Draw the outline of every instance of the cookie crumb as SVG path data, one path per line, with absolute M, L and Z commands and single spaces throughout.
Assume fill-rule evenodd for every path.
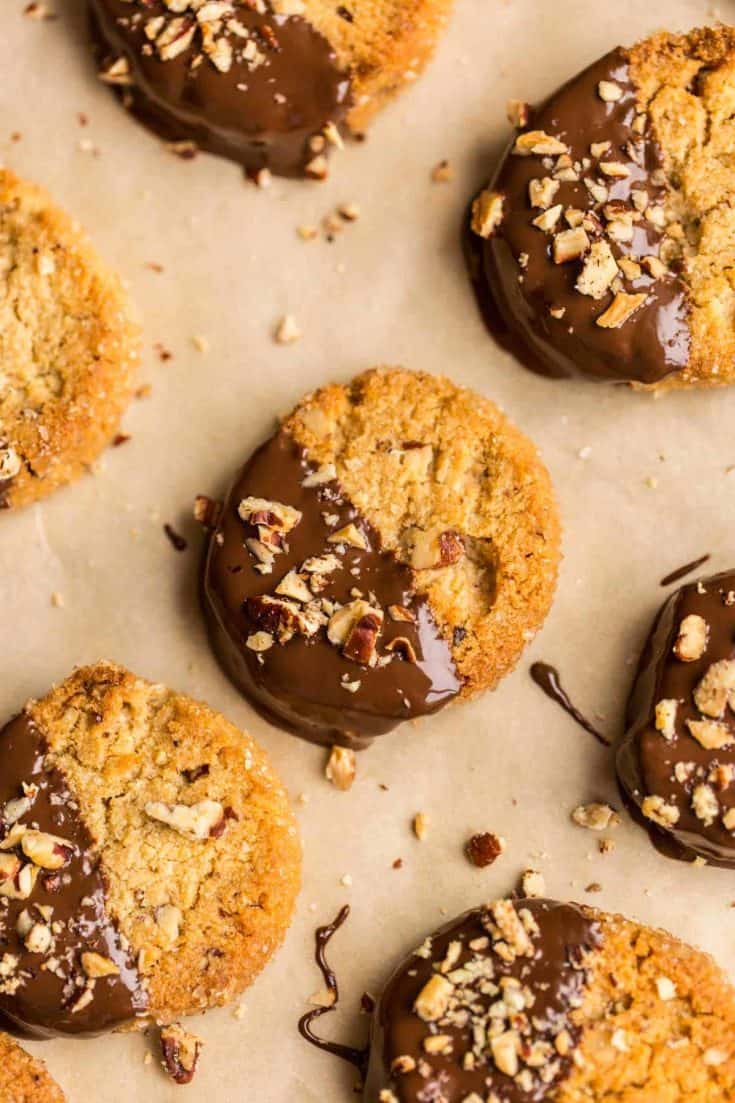
M 506 845 L 504 839 L 490 832 L 474 834 L 466 844 L 465 849 L 466 855 L 471 863 L 478 868 L 484 868 L 492 864 L 504 850 Z
M 419 811 L 414 817 L 412 823 L 412 828 L 417 840 L 422 841 L 427 837 L 430 820 L 428 814 Z
M 192 344 L 197 351 L 203 354 L 207 354 L 209 352 L 210 346 L 208 339 L 202 335 L 194 335 L 191 339 Z
M 275 339 L 278 344 L 289 344 L 298 340 L 303 336 L 302 332 L 299 328 L 293 315 L 287 314 L 281 320 L 275 332 Z

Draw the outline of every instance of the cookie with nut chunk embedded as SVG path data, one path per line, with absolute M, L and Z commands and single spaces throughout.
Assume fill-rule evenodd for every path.
M 37 500 L 86 471 L 114 435 L 129 400 L 139 349 L 138 332 L 130 319 L 127 301 L 118 278 L 101 262 L 76 223 L 39 188 L 0 169 L 0 508 L 16 508 Z
M 452 0 L 352 0 L 340 5 L 321 0 L 89 0 L 102 80 L 119 92 L 124 103 L 138 119 L 169 142 L 184 157 L 202 149 L 237 161 L 254 174 L 266 169 L 282 175 L 324 179 L 328 172 L 328 155 L 343 144 L 342 134 L 359 134 L 380 106 L 414 80 L 430 57 L 448 18 Z
M 616 48 L 566 84 L 536 110 L 514 100 L 509 109 L 518 130 L 492 182 L 473 202 L 470 254 L 473 278 L 491 330 L 531 369 L 556 377 L 571 376 L 659 388 L 732 383 L 735 379 L 735 297 L 729 255 L 734 226 L 735 170 L 730 156 L 735 105 L 735 29 L 723 26 L 694 30 L 685 35 L 657 34 L 628 49 Z
M 585 907 L 542 899 L 502 900 L 464 914 L 427 939 L 393 974 L 374 1013 L 364 1103 L 420 1103 L 428 1099 L 450 1103 L 578 1103 L 589 1099 L 599 1103 L 728 1103 L 735 1091 L 735 992 L 713 960 L 662 931 Z
M 0 1032 L 0 1098 L 5 1103 L 64 1103 L 65 1097 L 62 1091 L 49 1074 L 44 1063 L 28 1053 L 6 1034 Z
M 617 769 L 620 786 L 657 847 L 670 856 L 691 860 L 698 857 L 720 865 L 735 866 L 735 572 L 730 571 L 686 585 L 674 593 L 660 610 L 642 654 L 627 709 L 627 729 L 617 753 Z
M 494 685 L 511 669 L 545 617 L 553 598 L 559 554 L 559 523 L 549 477 L 532 443 L 489 401 L 440 377 L 395 368 L 367 371 L 348 384 L 328 386 L 306 397 L 239 473 L 214 528 L 205 569 L 204 594 L 214 647 L 227 672 L 245 695 L 276 722 L 314 741 L 358 748 L 405 720 L 433 712 L 456 697 L 467 698 Z
M 32 702 L 0 732 L 0 953 L 0 1013 L 32 1036 L 92 1034 L 155 1020 L 162 1023 L 227 1002 L 247 986 L 279 946 L 288 927 L 299 883 L 300 847 L 286 796 L 263 751 L 247 736 L 207 706 L 106 662 L 79 669 L 42 699 Z

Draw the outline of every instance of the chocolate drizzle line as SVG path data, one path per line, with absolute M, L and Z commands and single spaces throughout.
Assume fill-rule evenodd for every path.
M 623 289 L 628 294 L 646 293 L 646 301 L 618 328 L 601 328 L 595 321 L 613 302 L 612 289 L 596 300 L 574 288 L 581 269 L 579 260 L 555 264 L 552 254 L 554 234 L 568 227 L 563 214 L 550 234 L 531 224 L 542 211 L 529 205 L 529 183 L 555 174 L 557 157 L 520 156 L 508 150 L 489 189 L 503 196 L 503 220 L 487 241 L 470 233 L 465 241 L 465 250 L 478 301 L 491 334 L 530 370 L 555 378 L 576 376 L 601 381 L 631 381 L 652 385 L 686 366 L 689 356 L 688 300 L 685 285 L 674 271 L 656 278 L 643 269 L 640 276 L 623 278 Z M 583 180 L 603 182 L 611 201 L 632 212 L 632 190 L 648 192 L 649 205 L 662 206 L 668 187 L 660 178 L 663 162 L 659 147 L 647 129 L 640 135 L 632 128 L 639 108 L 625 50 L 616 49 L 579 74 L 532 113 L 526 130 L 542 131 L 568 145 L 573 163 L 580 166 L 577 180 L 561 180 L 551 204 L 592 213 L 600 229 L 590 229 L 590 241 L 600 240 L 605 206 L 595 202 Z M 634 223 L 631 242 L 609 241 L 615 258 L 660 257 L 666 233 L 645 215 Z M 605 177 L 598 165 L 603 162 L 621 162 L 629 174 L 620 178 Z M 602 101 L 597 91 L 600 81 L 616 84 L 621 94 L 615 102 Z M 591 144 L 610 142 L 609 150 L 597 157 L 591 155 Z M 564 314 L 554 318 L 551 309 Z
M 559 673 L 554 667 L 543 662 L 535 662 L 530 669 L 530 673 L 533 680 L 549 698 L 555 702 L 586 731 L 604 746 L 611 746 L 610 741 L 600 732 L 591 723 L 574 705 L 561 685 Z
M 92 837 L 80 817 L 77 802 L 63 775 L 46 761 L 48 746 L 43 733 L 25 712 L 10 722 L 0 733 L 0 752 L 4 766 L 0 775 L 0 834 L 3 840 L 22 827 L 62 839 L 56 852 L 64 863 L 54 870 L 32 862 L 23 849 L 23 839 L 3 851 L 0 875 L 0 1014 L 25 1036 L 40 1038 L 66 1034 L 98 1034 L 144 1015 L 149 1002 L 127 943 L 106 912 L 106 886 Z M 92 979 L 84 969 L 82 954 L 92 952 L 117 973 Z M 25 890 L 30 875 L 35 879 L 26 898 L 10 898 L 2 889 Z M 7 865 L 15 858 L 19 872 L 8 877 Z M 35 923 L 38 942 L 27 931 Z
M 333 994 L 333 1002 L 328 1006 L 316 1007 L 302 1016 L 297 1025 L 302 1037 L 314 1046 L 355 1066 L 363 1077 L 366 1069 L 368 1051 L 325 1040 L 316 1035 L 312 1028 L 312 1023 L 321 1016 L 336 1010 L 339 1002 L 339 990 L 336 975 L 329 965 L 326 958 L 326 949 L 332 937 L 348 918 L 350 907 L 346 904 L 330 924 L 317 928 L 315 935 L 315 960 L 322 974 L 327 991 Z
M 683 578 L 709 561 L 711 557 L 709 553 L 680 567 L 663 577 L 660 581 L 660 585 L 664 587 L 679 581 Z
M 450 646 L 439 633 L 426 600 L 416 592 L 414 572 L 381 546 L 379 533 L 358 513 L 334 478 L 315 486 L 303 486 L 314 470 L 305 453 L 286 432 L 281 431 L 255 452 L 235 481 L 211 539 L 204 574 L 204 601 L 212 643 L 224 668 L 241 692 L 272 721 L 317 743 L 363 747 L 404 720 L 432 713 L 456 695 L 462 685 L 454 666 Z M 324 625 L 309 637 L 298 634 L 259 653 L 247 646 L 248 639 L 264 627 L 257 619 L 262 596 L 271 596 L 289 571 L 298 570 L 309 558 L 336 555 L 337 567 L 327 573 L 324 588 L 313 597 L 343 606 L 354 600 L 356 589 L 384 614 L 377 642 L 377 664 L 347 657 L 342 647 L 329 642 Z M 257 573 L 258 562 L 245 543 L 257 536 L 257 526 L 242 521 L 237 507 L 248 496 L 286 505 L 302 513 L 274 558 L 272 573 Z M 330 542 L 328 538 L 351 524 L 359 529 L 366 547 Z M 389 610 L 401 607 L 408 619 L 394 620 Z
M 690 731 L 687 724 L 704 719 L 693 697 L 698 686 L 713 665 L 726 660 L 735 660 L 735 570 L 684 585 L 672 594 L 660 609 L 641 655 L 626 711 L 626 731 L 616 753 L 618 783 L 632 813 L 647 830 L 657 848 L 668 856 L 690 861 L 699 855 L 713 865 L 735 867 L 735 833 L 724 825 L 724 816 L 735 808 L 735 714 L 728 704 L 717 722 L 729 728 L 733 741 L 717 749 L 703 746 Z M 688 617 L 702 617 L 707 627 L 705 650 L 699 658 L 684 662 L 672 652 L 683 620 Z M 659 823 L 643 816 L 644 803 L 648 797 L 660 798 L 677 813 L 676 823 Z M 663 700 L 677 702 L 669 739 L 656 726 L 656 705 Z M 717 804 L 709 824 L 697 812 L 693 798 L 700 785 L 709 791 Z
M 102 73 L 121 57 L 128 63 L 130 80 L 115 88 L 135 116 L 145 125 L 169 142 L 193 142 L 195 147 L 235 160 L 252 173 L 266 167 L 281 175 L 300 176 L 315 155 L 309 141 L 329 123 L 340 124 L 350 107 L 350 77 L 339 66 L 331 44 L 304 17 L 280 16 L 270 11 L 260 14 L 248 4 L 233 0 L 233 14 L 239 27 L 249 33 L 249 39 L 226 31 L 224 36 L 234 51 L 232 66 L 222 72 L 202 51 L 198 28 L 191 45 L 176 56 L 164 61 L 144 30 L 155 19 L 172 20 L 172 14 L 161 0 L 89 0 Z M 255 65 L 238 57 L 245 44 L 255 44 L 264 61 Z M 190 10 L 181 17 L 185 27 L 196 26 L 195 15 Z
M 480 1099 L 497 1097 L 504 1103 L 535 1103 L 555 1096 L 558 1085 L 569 1075 L 582 1032 L 570 1013 L 582 1003 L 588 978 L 588 955 L 602 944 L 599 925 L 574 905 L 536 899 L 501 902 L 467 912 L 441 929 L 400 965 L 387 984 L 373 1019 L 365 1102 L 374 1103 L 385 1089 L 400 1103 L 461 1103 L 475 1092 Z M 500 1070 L 486 1029 L 502 1020 L 507 1030 L 511 1017 L 518 1034 L 520 1055 L 515 1075 Z M 450 985 L 449 996 L 444 991 L 444 1008 L 425 1019 L 417 1011 L 417 1000 L 431 980 L 443 987 Z M 529 933 L 525 951 L 507 935 L 511 919 Z M 530 993 L 530 1000 L 523 996 L 524 1009 L 512 1010 L 503 998 L 510 992 Z M 449 1041 L 438 1053 L 428 1050 L 426 1040 L 438 1034 Z M 527 1067 L 521 1056 L 534 1050 L 541 1059 Z M 505 929 L 496 925 L 497 908 L 505 909 Z M 555 1044 L 559 1035 L 565 1035 L 567 1046 Z

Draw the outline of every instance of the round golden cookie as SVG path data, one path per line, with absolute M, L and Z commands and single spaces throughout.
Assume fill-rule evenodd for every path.
M 139 354 L 139 334 L 129 318 L 127 301 L 119 280 L 101 261 L 76 223 L 39 188 L 0 169 L 0 487 L 0 507 L 16 508 L 42 498 L 59 486 L 80 477 L 110 441 L 131 396 L 133 375 Z
M 0 1098 L 5 1103 L 64 1103 L 65 1097 L 61 1090 L 48 1073 L 43 1062 L 31 1056 L 6 1034 L 0 1034 Z
M 207 706 L 106 662 L 77 670 L 41 700 L 32 702 L 0 732 L 0 752 L 4 764 L 0 785 L 3 833 L 0 843 L 0 949 L 14 965 L 0 976 L 0 1011 L 33 1035 L 88 1034 L 152 1020 L 162 1023 L 230 1001 L 248 985 L 280 945 L 290 921 L 300 877 L 300 845 L 286 795 L 263 752 L 253 740 Z
M 284 175 L 323 179 L 327 174 L 327 154 L 342 145 L 342 133 L 360 134 L 374 113 L 390 98 L 415 79 L 428 60 L 448 17 L 453 0 L 348 0 L 343 4 L 314 0 L 217 0 L 217 4 L 186 0 L 89 0 L 102 80 L 120 92 L 124 103 L 141 122 L 170 142 L 181 143 L 180 153 L 203 149 L 233 159 L 255 174 L 263 168 Z
M 303 399 L 274 436 L 250 458 L 232 487 L 211 540 L 204 589 L 214 645 L 228 673 L 250 699 L 280 723 L 315 741 L 359 747 L 404 720 L 434 711 L 456 696 L 466 699 L 495 685 L 512 667 L 547 615 L 554 593 L 559 556 L 560 527 L 550 479 L 534 445 L 489 401 L 441 377 L 388 368 L 368 371 L 347 384 L 328 385 Z
M 426 1100 L 450 1100 L 465 1103 L 590 1103 L 729 1103 L 735 1092 L 735 990 L 710 957 L 665 933 L 624 918 L 585 907 L 542 899 L 503 900 L 469 911 L 430 936 L 394 972 L 375 1010 L 364 1103 L 422 1103 Z
M 680 35 L 658 33 L 630 48 L 616 48 L 572 79 L 537 107 L 517 103 L 517 132 L 490 186 L 474 201 L 472 223 L 473 276 L 491 329 L 529 368 L 554 377 L 572 376 L 658 388 L 726 384 L 735 381 L 735 296 L 731 257 L 734 226 L 735 170 L 732 160 L 732 118 L 735 107 L 735 29 L 720 25 Z

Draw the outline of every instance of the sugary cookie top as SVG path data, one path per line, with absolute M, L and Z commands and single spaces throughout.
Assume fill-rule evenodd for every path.
M 330 144 L 342 144 L 337 127 L 349 105 L 350 79 L 340 66 L 331 45 L 306 18 L 303 0 L 99 0 L 91 0 L 99 36 L 103 45 L 102 80 L 123 90 L 138 90 L 130 105 L 155 129 L 166 128 L 165 116 L 186 130 L 193 143 L 239 155 L 248 168 L 268 167 L 287 174 L 302 172 L 318 177 L 326 175 L 325 151 Z
M 616 761 L 621 782 L 648 821 L 698 855 L 735 865 L 735 573 L 729 572 L 683 587 L 671 597 L 660 612 L 643 653 L 628 709 L 628 729 Z
M 472 229 L 483 242 L 480 252 L 484 275 L 504 323 L 520 340 L 520 355 L 544 373 L 655 383 L 686 365 L 689 354 L 688 306 L 685 290 L 677 276 L 683 230 L 667 205 L 668 190 L 662 155 L 638 95 L 627 52 L 616 49 L 572 80 L 537 110 L 517 105 L 519 130 L 493 183 L 473 203 Z
M 580 1034 L 571 1013 L 583 1005 L 589 955 L 601 943 L 599 925 L 574 906 L 542 900 L 515 901 L 503 900 L 466 914 L 426 940 L 390 979 L 375 1015 L 365 1103 L 418 1103 L 427 1099 L 457 1103 L 524 1103 L 553 1096 L 553 1089 L 570 1071 Z

